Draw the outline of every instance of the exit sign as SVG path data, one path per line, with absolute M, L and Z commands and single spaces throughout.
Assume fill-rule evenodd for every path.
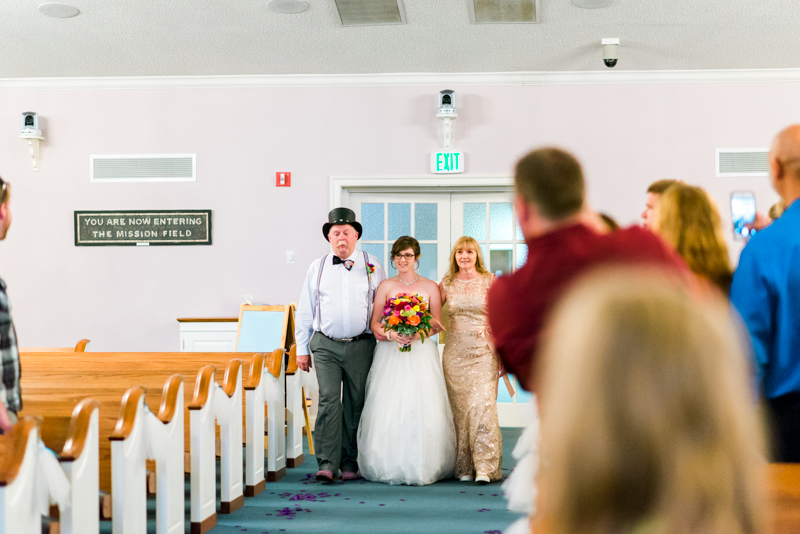
M 464 153 L 458 152 L 436 152 L 431 154 L 431 173 L 460 173 L 464 172 Z

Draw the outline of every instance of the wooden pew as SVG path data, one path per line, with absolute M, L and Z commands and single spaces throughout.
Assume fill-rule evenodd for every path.
M 121 396 L 132 386 L 139 385 L 155 391 L 160 390 L 167 379 L 174 374 L 180 374 L 193 381 L 204 365 L 213 365 L 222 371 L 232 359 L 253 357 L 245 353 L 101 353 L 48 352 L 40 353 L 20 352 L 22 370 L 21 385 L 23 400 L 23 415 L 41 415 L 45 418 L 42 426 L 45 444 L 53 450 L 60 450 L 63 446 L 71 412 L 77 402 L 88 396 L 100 402 L 100 490 L 111 492 L 111 448 L 109 438 L 115 429 Z M 188 406 L 192 403 L 193 388 L 187 386 L 184 390 L 184 420 L 190 421 Z M 158 396 L 151 396 L 144 399 L 154 414 L 159 410 Z M 190 433 L 188 427 L 184 433 L 184 449 L 190 451 Z M 217 381 L 222 382 L 222 372 L 217 375 Z
M 250 369 L 250 378 L 245 386 L 246 406 L 246 427 L 245 431 L 246 455 L 246 481 L 245 496 L 255 496 L 264 490 L 266 480 L 277 481 L 285 475 L 285 464 L 286 452 L 284 444 L 285 436 L 285 390 L 283 382 L 284 362 L 284 349 L 276 349 L 272 354 L 267 366 L 265 359 L 257 355 L 253 358 Z M 264 435 L 267 428 L 269 433 L 268 446 L 268 471 L 265 478 L 264 459 Z M 263 415 L 265 403 L 267 407 L 267 415 L 266 428 Z
M 42 419 L 38 417 L 23 417 L 7 436 L 0 436 L 0 507 L 4 508 L 0 514 L 0 534 L 41 534 L 43 507 L 46 512 L 49 504 L 38 502 L 41 497 L 36 487 L 45 484 L 48 494 L 51 490 L 46 481 L 51 480 L 65 490 L 59 499 L 59 527 L 56 531 L 62 534 L 97 534 L 99 530 L 99 518 L 97 506 L 98 478 L 98 402 L 86 398 L 77 405 L 72 416 L 65 447 L 56 463 L 53 453 L 43 448 L 38 431 Z M 42 472 L 40 467 L 50 473 L 44 480 L 38 480 Z
M 122 398 L 122 406 L 114 432 L 110 437 L 112 452 L 112 469 L 113 531 L 118 534 L 147 532 L 147 508 L 145 486 L 146 459 L 155 460 L 157 471 L 156 509 L 156 534 L 183 534 L 185 521 L 184 458 L 183 377 L 174 374 L 165 383 L 157 416 L 144 407 L 145 389 L 140 386 L 129 389 Z
M 30 347 L 20 348 L 18 352 L 85 352 L 86 345 L 91 341 L 88 339 L 82 339 L 75 345 L 74 349 L 70 347 Z
M 308 410 L 307 392 L 303 386 L 299 370 L 296 361 L 296 345 L 292 344 L 289 353 L 286 371 L 286 406 L 287 422 L 286 443 L 287 467 L 292 468 L 300 465 L 304 462 L 303 453 L 303 428 L 305 428 L 311 456 L 315 454 Z
M 243 404 L 242 369 L 242 360 L 236 359 L 230 361 L 225 371 L 224 386 L 220 387 L 214 382 L 215 368 L 210 365 L 203 368 L 198 375 L 193 399 L 189 406 L 191 433 L 191 533 L 202 534 L 216 524 L 216 502 L 215 421 L 219 423 L 221 439 L 220 478 L 220 512 L 228 514 L 240 508 L 244 505 L 244 479 L 242 469 Z M 256 354 L 253 359 L 263 359 L 263 354 Z
M 60 534 L 95 534 L 99 532 L 98 496 L 99 488 L 99 403 L 92 399 L 84 399 L 74 409 L 64 447 L 59 456 L 60 463 L 70 483 L 70 506 L 59 510 Z
M 35 501 L 35 487 L 34 480 L 36 469 L 36 458 L 39 440 L 38 429 L 41 423 L 41 418 L 26 417 L 21 419 L 8 435 L 0 436 L 0 511 L 0 534 L 37 534 L 41 532 L 41 516 Z

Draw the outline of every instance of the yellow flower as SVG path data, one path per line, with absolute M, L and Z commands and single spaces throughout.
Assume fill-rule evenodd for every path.
M 419 305 L 415 305 L 412 309 L 417 312 L 421 310 L 420 309 Z

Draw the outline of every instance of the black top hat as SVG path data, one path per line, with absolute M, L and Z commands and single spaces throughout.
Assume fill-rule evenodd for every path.
M 324 224 L 322 230 L 325 237 L 329 242 L 328 235 L 331 227 L 335 225 L 340 225 L 347 224 L 352 226 L 358 233 L 358 239 L 360 239 L 362 232 L 362 227 L 360 223 L 356 221 L 355 213 L 351 210 L 343 207 L 332 209 L 329 214 L 329 222 Z

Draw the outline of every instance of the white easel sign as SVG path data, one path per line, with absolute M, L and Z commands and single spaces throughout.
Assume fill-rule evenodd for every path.
M 460 152 L 448 152 L 435 152 L 431 154 L 431 172 L 436 174 L 449 173 L 464 173 L 464 153 Z

